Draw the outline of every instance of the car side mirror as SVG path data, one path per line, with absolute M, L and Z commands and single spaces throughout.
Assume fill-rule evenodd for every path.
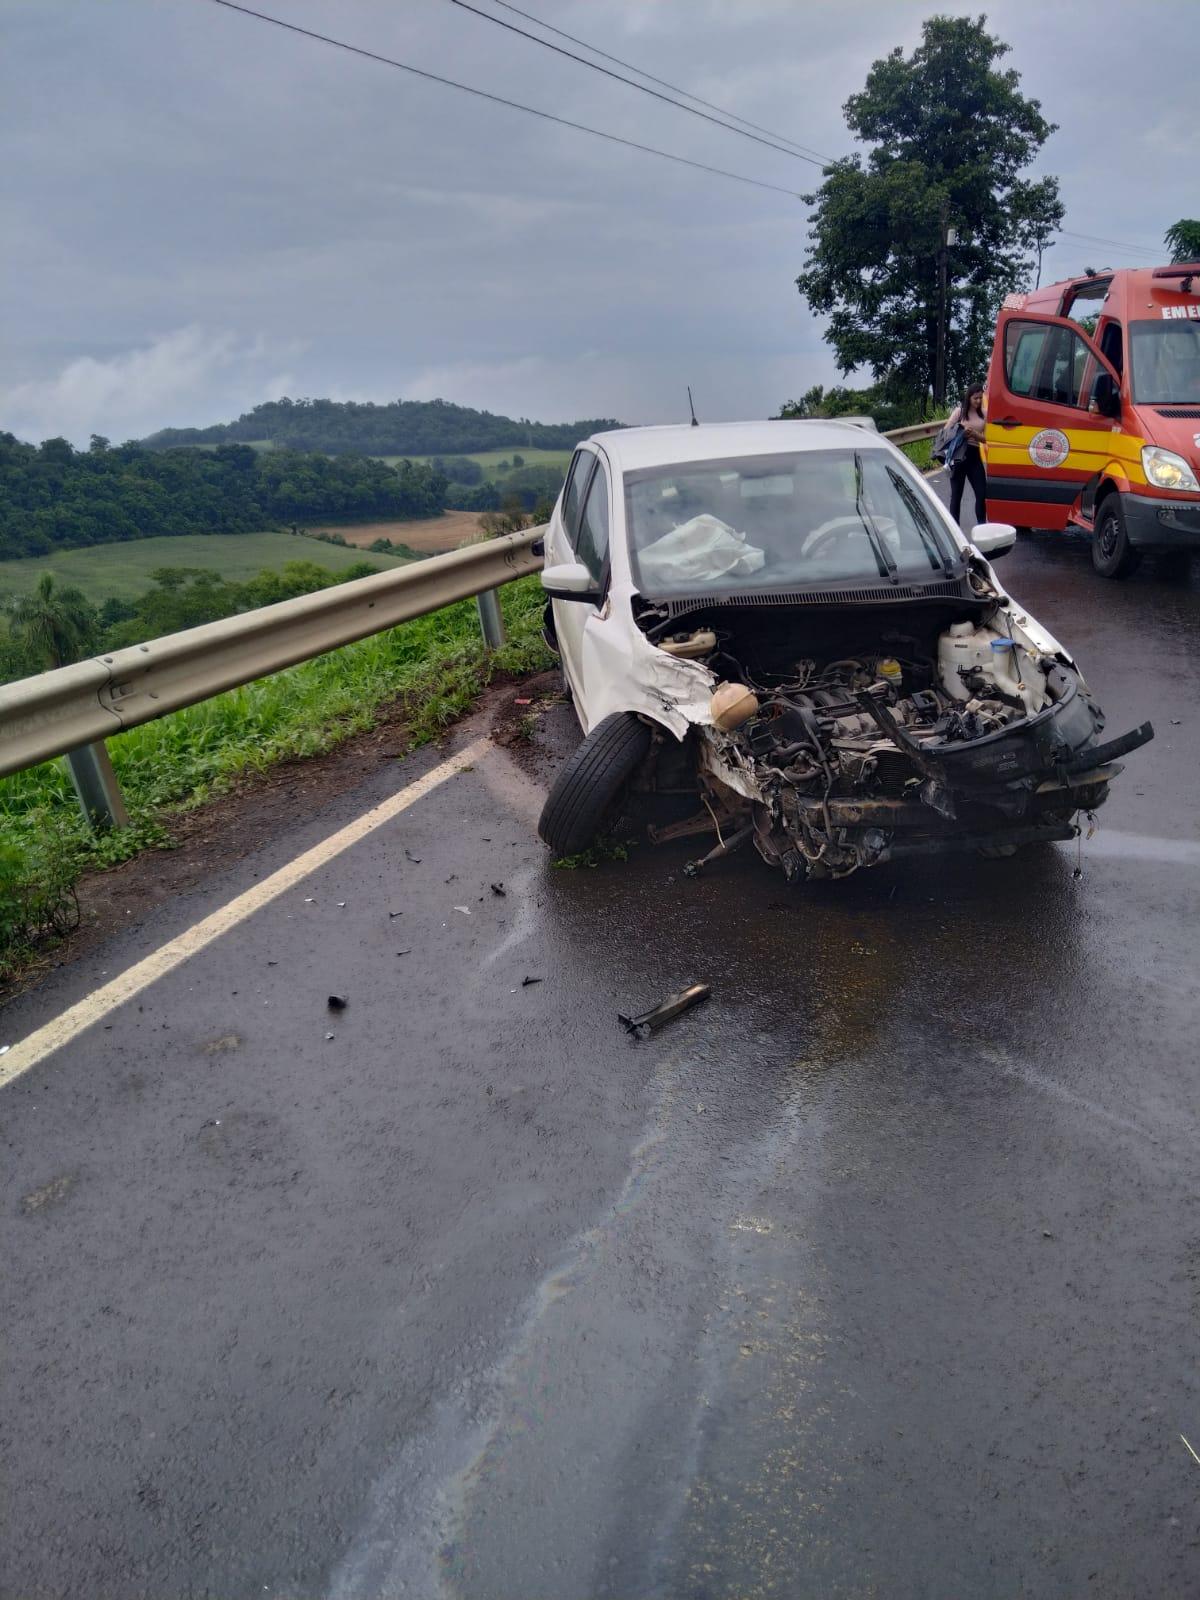
M 1121 414 L 1121 398 L 1119 389 L 1110 375 L 1106 372 L 1101 372 L 1096 379 L 1088 409 L 1090 414 L 1113 418 L 1119 418 Z
M 567 601 L 581 601 L 598 605 L 603 595 L 589 569 L 581 563 L 571 562 L 543 568 L 541 575 L 542 586 L 550 598 Z
M 1013 525 L 991 522 L 975 525 L 972 531 L 971 540 L 977 551 L 985 557 L 997 557 L 1012 550 L 1016 541 L 1016 530 Z

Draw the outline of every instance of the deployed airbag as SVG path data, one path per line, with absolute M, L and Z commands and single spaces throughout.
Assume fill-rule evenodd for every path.
M 650 586 L 659 581 L 673 585 L 688 581 L 714 581 L 728 574 L 744 575 L 760 570 L 765 562 L 765 552 L 746 541 L 746 537 L 713 515 L 705 513 L 691 518 L 641 550 L 638 559 L 643 585 Z

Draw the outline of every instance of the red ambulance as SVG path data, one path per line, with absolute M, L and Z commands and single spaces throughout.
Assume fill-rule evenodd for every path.
M 1105 271 L 1006 298 L 998 323 L 987 385 L 985 453 L 989 520 L 1051 530 L 1072 527 L 1091 533 L 1094 566 L 1104 577 L 1123 578 L 1135 569 L 1143 551 L 1200 551 L 1200 262 L 1154 268 Z

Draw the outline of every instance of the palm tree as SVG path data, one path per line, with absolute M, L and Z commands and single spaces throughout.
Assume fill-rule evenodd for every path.
M 78 660 L 87 653 L 93 644 L 97 628 L 96 613 L 79 588 L 58 586 L 52 574 L 48 572 L 42 574 L 33 593 L 20 597 L 12 603 L 10 614 L 10 631 L 39 670 L 53 669 Z
M 1172 250 L 1172 262 L 1180 263 L 1200 260 L 1200 220 L 1180 219 L 1169 228 L 1165 235 L 1165 241 Z

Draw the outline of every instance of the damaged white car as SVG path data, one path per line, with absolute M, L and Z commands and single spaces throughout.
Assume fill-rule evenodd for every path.
M 540 820 L 541 837 L 560 855 L 576 854 L 631 816 L 674 815 L 651 836 L 714 835 L 707 862 L 750 842 L 789 878 L 840 876 L 899 856 L 958 847 L 1005 855 L 1026 843 L 1074 837 L 1076 814 L 1102 804 L 1119 757 L 1153 737 L 1150 723 L 1102 743 L 1103 715 L 1063 646 L 1006 594 L 988 560 L 1013 547 L 1013 528 L 985 523 L 968 542 L 904 455 L 883 436 L 846 422 L 774 422 L 632 429 L 599 434 L 579 446 L 544 540 L 548 627 L 586 736 L 553 785 Z

